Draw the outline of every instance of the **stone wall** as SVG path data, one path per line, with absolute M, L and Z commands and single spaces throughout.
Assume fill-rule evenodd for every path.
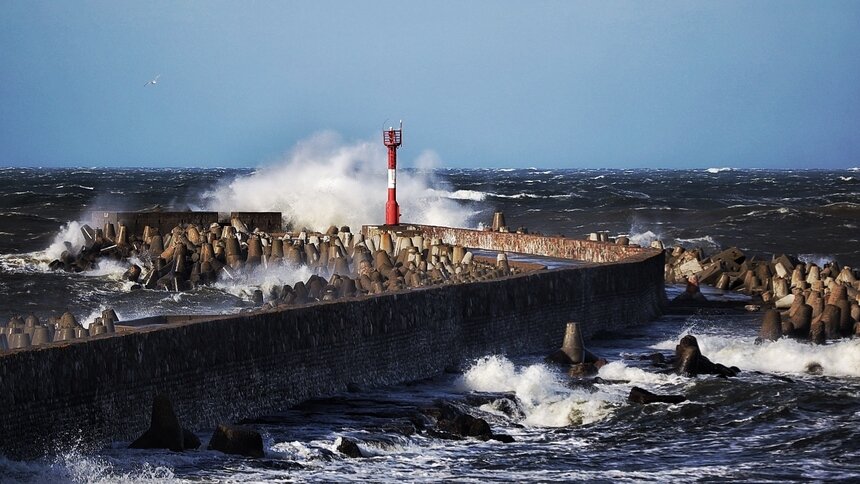
M 368 387 L 394 384 L 433 376 L 447 367 L 467 364 L 473 358 L 492 353 L 546 353 L 560 345 L 567 320 L 581 321 L 586 338 L 603 329 L 611 331 L 646 322 L 658 315 L 664 298 L 662 252 L 639 250 L 620 262 L 538 272 L 478 283 L 438 286 L 376 296 L 299 306 L 287 310 L 186 320 L 161 328 L 148 327 L 125 334 L 102 335 L 80 343 L 58 343 L 32 349 L 12 351 L 0 357 L 0 452 L 12 457 L 29 457 L 63 448 L 77 441 L 99 444 L 109 440 L 130 440 L 147 428 L 153 395 L 162 391 L 170 396 L 183 423 L 194 430 L 212 429 L 218 421 L 228 421 L 275 411 L 302 401 L 343 391 L 351 384 Z M 601 243 L 607 261 L 619 247 Z

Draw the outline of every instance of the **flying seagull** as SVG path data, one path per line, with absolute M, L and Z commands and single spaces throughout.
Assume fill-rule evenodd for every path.
M 144 87 L 148 87 L 150 85 L 156 85 L 158 80 L 160 76 L 160 74 L 157 74 L 155 78 L 147 82 L 144 86 Z

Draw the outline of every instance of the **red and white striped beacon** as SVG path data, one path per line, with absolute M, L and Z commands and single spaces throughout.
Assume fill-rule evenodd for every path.
M 400 215 L 399 206 L 396 200 L 396 150 L 402 143 L 402 119 L 398 130 L 391 127 L 386 131 L 383 132 L 383 139 L 384 143 L 388 148 L 388 199 L 386 205 L 386 225 L 399 225 L 399 219 Z

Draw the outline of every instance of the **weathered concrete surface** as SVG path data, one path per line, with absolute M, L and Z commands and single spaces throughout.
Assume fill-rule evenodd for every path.
M 29 350 L 15 350 L 0 357 L 0 452 L 13 457 L 31 457 L 45 450 L 55 450 L 80 440 L 98 443 L 111 439 L 129 440 L 147 429 L 152 398 L 158 393 L 169 395 L 183 424 L 195 430 L 212 429 L 215 424 L 278 410 L 299 402 L 345 390 L 350 383 L 370 387 L 416 380 L 437 374 L 447 367 L 467 363 L 470 359 L 492 353 L 546 352 L 559 346 L 568 320 L 580 321 L 585 338 L 601 330 L 616 330 L 646 322 L 656 316 L 665 297 L 663 282 L 664 255 L 659 251 L 640 250 L 631 252 L 620 246 L 590 243 L 583 249 L 599 260 L 621 259 L 612 252 L 623 251 L 629 258 L 613 264 L 594 264 L 513 276 L 485 282 L 438 286 L 371 297 L 294 307 L 283 311 L 180 320 L 166 327 L 146 326 L 127 334 L 103 335 L 84 343 L 61 344 Z M 531 239 L 525 247 L 542 248 L 544 254 L 553 255 L 551 244 Z M 565 241 L 556 250 L 569 250 Z M 492 250 L 492 240 L 481 237 Z
M 128 233 L 138 235 L 142 233 L 145 226 L 157 228 L 161 234 L 168 234 L 176 226 L 187 224 L 194 224 L 204 229 L 208 228 L 211 223 L 229 223 L 229 219 L 220 221 L 218 212 L 184 211 L 120 212 L 118 211 L 90 211 L 90 221 L 94 228 L 102 228 L 105 223 L 112 223 L 116 228 L 120 224 L 126 225 Z M 281 232 L 283 223 L 281 212 L 230 212 L 230 218 L 238 217 L 251 229 L 257 228 L 265 232 Z
M 653 249 L 616 245 L 605 242 L 599 242 L 561 237 L 526 234 L 506 233 L 434 226 L 410 225 L 410 229 L 423 233 L 426 237 L 439 238 L 446 244 L 457 244 L 471 248 L 538 255 L 566 259 L 573 259 L 594 262 L 615 262 L 645 254 L 654 254 Z M 365 233 L 371 235 L 379 229 L 373 226 L 365 226 Z
M 172 229 L 178 225 L 185 224 L 194 224 L 200 227 L 207 227 L 212 223 L 219 222 L 219 212 L 203 212 L 199 211 L 177 212 L 127 212 L 105 211 L 91 211 L 90 216 L 93 228 L 102 228 L 105 223 L 113 223 L 116 229 L 120 224 L 125 225 L 129 234 L 141 234 L 146 226 L 157 228 L 161 234 L 169 234 Z

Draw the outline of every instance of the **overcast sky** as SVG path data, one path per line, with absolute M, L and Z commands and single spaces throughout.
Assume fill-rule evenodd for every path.
M 701 167 L 846 168 L 860 165 L 860 2 L 856 1 L 607 1 L 301 2 L 125 1 L 0 1 L 0 166 L 255 166 L 278 158 L 298 142 L 322 130 L 335 130 L 347 140 L 378 140 L 384 123 L 405 119 L 403 159 L 409 160 L 425 150 L 435 150 L 445 167 Z M 160 73 L 157 85 L 143 85 Z

